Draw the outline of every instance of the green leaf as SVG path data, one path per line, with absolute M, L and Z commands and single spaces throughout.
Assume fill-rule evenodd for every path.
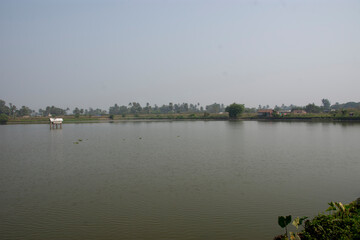
M 342 203 L 340 202 L 335 202 L 335 204 L 341 212 L 345 212 L 345 209 Z
M 283 216 L 279 216 L 278 219 L 278 224 L 281 228 L 285 228 L 286 226 L 285 217 Z
M 327 210 L 326 208 L 326 211 L 335 211 L 336 209 L 336 207 L 334 207 L 330 206 Z
M 286 220 L 286 225 L 290 224 L 291 222 L 292 216 L 291 215 L 287 216 L 286 217 L 285 222 Z
M 302 225 L 303 221 L 307 219 L 308 217 L 305 216 L 299 219 L 299 224 Z
M 291 221 L 291 215 L 287 216 L 279 216 L 278 219 L 278 223 L 280 227 L 285 228 Z
M 304 217 L 298 218 L 300 217 L 295 218 L 293 222 L 292 221 L 292 225 L 296 227 L 298 230 L 299 225 L 302 225 L 303 221 L 307 219 L 309 217 L 304 216 L 306 217 Z
M 298 216 L 292 223 L 292 225 L 296 227 L 298 230 L 298 226 L 300 225 L 300 219 Z
M 336 210 L 336 206 L 335 206 L 334 202 L 330 202 L 329 204 L 328 202 L 329 208 L 325 210 L 327 211 L 335 211 Z

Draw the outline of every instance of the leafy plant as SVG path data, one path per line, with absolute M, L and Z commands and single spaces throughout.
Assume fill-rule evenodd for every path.
M 275 239 L 316 239 L 320 240 L 322 239 L 326 240 L 335 239 L 360 239 L 360 198 L 348 204 L 343 204 L 340 202 L 332 202 L 328 203 L 329 207 L 325 210 L 330 214 L 319 214 L 311 220 L 307 220 L 307 217 L 295 218 L 291 225 L 296 227 L 303 226 L 304 230 L 299 233 L 294 233 L 290 232 L 288 237 L 286 228 L 286 235 L 279 236 Z M 285 229 L 289 223 L 289 216 L 287 217 L 280 216 L 278 221 L 280 226 Z
M 302 225 L 304 228 L 303 223 L 308 217 L 297 217 L 292 223 L 292 225 L 296 227 L 296 229 L 300 228 L 298 227 Z
M 288 216 L 279 216 L 278 219 L 278 224 L 281 228 L 285 228 L 285 236 L 288 236 L 287 225 L 289 225 L 291 221 L 292 216 L 290 215 Z

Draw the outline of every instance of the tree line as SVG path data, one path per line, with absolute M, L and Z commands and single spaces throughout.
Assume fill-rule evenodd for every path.
M 174 103 L 164 104 L 160 106 L 156 105 L 152 106 L 148 103 L 144 106 L 137 102 L 131 102 L 127 105 L 119 105 L 115 103 L 113 106 L 110 106 L 108 111 L 101 109 L 97 108 L 95 109 L 91 107 L 87 109 L 76 107 L 71 113 L 69 108 L 63 109 L 59 107 L 52 106 L 48 106 L 44 109 L 41 108 L 37 111 L 33 110 L 26 106 L 22 106 L 21 108 L 17 108 L 14 104 L 10 103 L 7 105 L 5 101 L 0 99 L 0 114 L 5 114 L 6 116 L 16 118 L 14 117 L 33 116 L 48 116 L 50 115 L 54 116 L 71 115 L 79 116 L 83 115 L 90 116 L 100 116 L 108 114 L 113 115 L 136 114 L 157 114 L 180 113 L 196 113 L 200 112 L 215 113 L 224 112 L 225 108 L 224 104 L 216 103 L 211 104 L 205 106 L 205 108 L 198 103 Z
M 314 103 L 310 103 L 305 106 L 298 106 L 291 104 L 290 106 L 286 106 L 283 104 L 280 106 L 275 105 L 274 109 L 275 111 L 290 110 L 304 110 L 308 113 L 315 113 L 328 112 L 332 109 L 336 110 L 341 109 L 355 108 L 360 109 L 360 101 L 359 103 L 351 102 L 345 104 L 341 104 L 337 103 L 335 105 L 331 105 L 330 101 L 327 99 L 321 99 L 322 105 L 317 105 Z
M 0 99 L 0 114 L 3 114 L 10 117 L 23 116 L 29 115 L 33 113 L 34 111 L 30 109 L 30 108 L 26 106 L 22 106 L 22 107 L 18 109 L 16 106 L 11 103 L 7 106 L 5 101 Z
M 137 102 L 130 102 L 126 105 L 118 105 L 116 102 L 113 106 L 109 106 L 109 111 L 97 108 L 95 109 L 91 108 L 85 109 L 77 107 L 71 112 L 69 108 L 64 109 L 53 106 L 48 106 L 44 109 L 40 109 L 37 111 L 33 110 L 26 106 L 18 107 L 11 103 L 7 105 L 5 101 L 0 99 L 0 114 L 9 118 L 28 116 L 47 116 L 51 115 L 54 116 L 73 115 L 77 117 L 82 115 L 91 116 L 102 116 L 107 114 L 111 115 L 142 114 L 160 114 L 183 113 L 214 113 L 227 112 L 224 104 L 216 103 L 211 104 L 204 107 L 199 104 L 201 103 L 172 103 L 164 104 L 160 106 L 156 105 L 151 106 L 150 103 L 146 103 L 145 106 L 141 106 L 141 104 Z M 328 99 L 322 99 L 322 105 L 319 106 L 314 103 L 310 103 L 305 106 L 298 106 L 291 104 L 287 106 L 283 104 L 281 106 L 275 105 L 274 109 L 275 111 L 298 110 L 304 110 L 309 113 L 314 113 L 327 112 L 333 109 L 335 110 L 348 109 L 350 108 L 355 109 L 360 109 L 360 102 L 349 102 L 341 104 L 337 102 L 332 106 Z M 255 113 L 260 109 L 267 109 L 271 107 L 268 105 L 259 105 L 258 108 L 245 108 L 244 106 L 243 112 L 248 113 Z
M 198 103 L 193 104 L 191 103 L 179 103 L 175 104 L 171 102 L 168 104 L 164 104 L 160 106 L 157 105 L 151 106 L 148 102 L 143 108 L 140 103 L 136 102 L 131 102 L 127 105 L 121 105 L 115 104 L 109 108 L 109 114 L 112 115 L 136 114 L 157 114 L 180 113 L 195 113 L 200 112 L 217 113 L 225 111 L 225 107 L 224 104 L 220 104 L 216 103 L 206 106 L 205 108 Z

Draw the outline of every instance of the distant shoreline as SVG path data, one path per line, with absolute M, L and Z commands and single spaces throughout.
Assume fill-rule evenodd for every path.
M 197 114 L 159 114 L 157 115 L 141 115 L 137 116 L 133 115 L 126 116 L 116 115 L 111 118 L 108 116 L 81 116 L 77 118 L 71 115 L 69 116 L 61 116 L 64 120 L 63 124 L 76 123 L 110 123 L 115 122 L 138 121 L 252 121 L 275 122 L 355 122 L 360 122 L 360 117 L 353 117 L 309 116 L 301 116 L 281 117 L 273 118 L 275 117 L 264 118 L 260 118 L 253 114 L 244 114 L 240 117 L 236 119 L 229 119 L 228 114 L 211 114 L 207 115 Z M 24 118 L 18 117 L 14 119 L 9 119 L 6 124 L 10 125 L 21 124 L 49 124 L 49 117 L 30 117 Z

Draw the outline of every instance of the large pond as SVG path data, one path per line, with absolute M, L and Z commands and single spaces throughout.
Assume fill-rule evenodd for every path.
M 360 196 L 360 124 L 288 122 L 224 121 L 187 121 L 161 122 L 130 122 L 86 124 L 64 124 L 63 129 L 51 130 L 48 125 L 0 125 L 0 239 L 36 239 L 67 240 L 148 239 L 270 239 L 284 231 L 276 224 L 278 215 L 312 216 L 326 209 L 329 201 L 350 202 Z

